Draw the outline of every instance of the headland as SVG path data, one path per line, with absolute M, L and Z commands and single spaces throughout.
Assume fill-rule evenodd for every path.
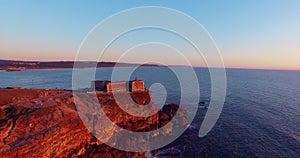
M 1 157 L 88 157 L 92 156 L 101 157 L 145 157 L 145 153 L 125 152 L 106 145 L 98 140 L 85 126 L 79 116 L 74 101 L 74 97 L 72 92 L 67 90 L 51 89 L 28 89 L 27 88 L 0 88 L 0 153 Z M 187 112 L 178 110 L 178 105 L 172 104 L 166 105 L 156 114 L 146 118 L 133 116 L 122 110 L 114 99 L 111 93 L 96 92 L 97 97 L 102 108 L 108 117 L 117 125 L 128 130 L 135 131 L 148 131 L 157 129 L 165 125 L 176 115 L 184 114 Z M 151 100 L 151 96 L 148 91 L 135 91 L 129 93 L 135 102 L 142 105 L 148 104 Z M 187 126 L 187 120 L 183 117 L 178 121 L 183 126 Z M 87 121 L 96 123 L 94 117 L 86 117 Z M 166 135 L 174 128 L 171 126 L 164 131 Z M 135 144 L 124 144 L 129 146 Z M 110 133 L 115 131 L 106 131 Z

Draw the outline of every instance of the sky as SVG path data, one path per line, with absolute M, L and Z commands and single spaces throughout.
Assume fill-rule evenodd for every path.
M 276 69 L 300 69 L 300 0 L 267 0 L 263 1 L 259 0 L 240 1 L 236 0 L 220 1 L 205 1 L 193 0 L 189 1 L 175 0 L 129 0 L 89 1 L 79 0 L 75 1 L 67 0 L 53 0 L 49 1 L 29 0 L 24 1 L 18 0 L 0 0 L 0 59 L 21 60 L 39 60 L 43 61 L 64 60 L 75 60 L 76 54 L 81 43 L 90 31 L 99 23 L 108 17 L 123 10 L 136 7 L 149 6 L 160 6 L 174 9 L 184 13 L 190 16 L 199 22 L 209 33 L 214 40 L 219 49 L 226 67 L 243 68 Z M 148 33 L 136 31 L 128 35 L 130 39 L 148 38 L 152 40 L 159 39 L 162 41 L 169 38 L 171 42 L 180 42 L 180 39 L 164 32 L 153 30 L 148 31 Z M 115 61 L 124 50 L 122 46 L 136 43 L 130 40 L 126 40 L 124 35 L 124 39 L 116 42 L 115 46 L 103 56 L 101 60 L 110 61 Z M 201 58 L 197 59 L 189 53 L 187 48 L 185 54 L 192 60 L 191 63 L 195 66 L 203 66 L 203 62 L 200 62 Z M 163 56 L 164 60 L 171 64 L 177 64 L 178 60 L 167 53 Z M 164 55 L 165 48 L 159 46 L 155 52 L 151 52 L 155 56 Z

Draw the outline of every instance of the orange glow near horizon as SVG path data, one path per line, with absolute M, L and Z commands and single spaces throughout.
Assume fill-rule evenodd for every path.
M 236 68 L 259 69 L 277 69 L 296 70 L 300 70 L 300 54 L 299 52 L 300 48 L 291 46 L 285 50 L 288 46 L 283 47 L 274 49 L 272 53 L 267 51 L 271 51 L 266 48 L 261 50 L 250 50 L 231 51 L 225 47 L 220 49 L 223 58 L 225 68 Z M 22 44 L 18 44 L 18 46 L 8 45 L 1 46 L 0 49 L 1 54 L 0 59 L 5 60 L 16 60 L 39 61 L 71 61 L 75 60 L 77 51 L 78 48 L 75 45 L 71 47 L 65 48 L 61 46 L 53 46 L 48 49 L 49 45 L 43 44 L 36 46 L 32 43 L 24 43 Z M 201 56 L 193 56 L 190 57 L 192 65 L 198 67 L 207 67 Z M 119 54 L 121 53 L 107 53 L 100 61 L 116 61 L 117 59 L 115 54 Z M 175 65 L 179 63 L 174 59 L 168 57 L 168 63 Z M 265 52 L 263 53 L 257 53 L 259 52 Z M 256 52 L 252 53 L 251 51 Z

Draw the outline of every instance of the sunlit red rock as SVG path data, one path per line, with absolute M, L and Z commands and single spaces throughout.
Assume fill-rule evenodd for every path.
M 91 134 L 83 123 L 79 116 L 74 103 L 73 95 L 70 91 L 37 89 L 0 89 L 1 98 L 0 103 L 0 157 L 79 157 L 145 157 L 145 153 L 138 153 L 121 151 L 113 148 L 101 142 Z M 172 118 L 176 112 L 183 113 L 183 111 L 178 111 L 178 106 L 174 104 L 168 105 L 156 114 L 147 118 L 132 116 L 121 109 L 116 103 L 111 94 L 97 94 L 99 102 L 107 116 L 117 125 L 123 128 L 133 131 L 148 131 L 157 129 L 167 124 Z M 151 99 L 148 92 L 137 92 L 131 94 L 134 101 L 141 104 L 145 104 L 149 103 Z M 98 130 L 106 130 L 107 135 L 103 136 L 110 140 L 110 134 L 115 129 L 101 129 L 101 125 Z M 173 128 L 171 123 L 165 132 L 167 133 Z M 178 120 L 186 125 L 186 119 Z M 90 122 L 93 118 L 87 118 Z M 123 144 L 127 146 L 132 144 Z M 154 109 L 157 107 L 149 107 Z

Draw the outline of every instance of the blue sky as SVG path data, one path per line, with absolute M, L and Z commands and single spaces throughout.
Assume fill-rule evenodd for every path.
M 1 23 L 0 28 L 0 59 L 43 60 L 74 60 L 78 48 L 81 42 L 87 34 L 94 26 L 105 18 L 122 10 L 142 6 L 161 6 L 176 9 L 189 15 L 195 19 L 205 27 L 216 42 L 223 56 L 226 67 L 266 68 L 287 69 L 300 69 L 300 1 L 296 0 L 269 0 L 261 1 L 257 0 L 247 1 L 230 0 L 228 1 L 200 1 L 196 0 L 192 1 L 168 0 L 143 0 L 77 1 L 66 0 L 64 1 L 48 1 L 28 0 L 24 1 L 6 0 L 0 0 L 0 19 Z M 114 60 L 109 58 L 109 56 L 107 60 Z

